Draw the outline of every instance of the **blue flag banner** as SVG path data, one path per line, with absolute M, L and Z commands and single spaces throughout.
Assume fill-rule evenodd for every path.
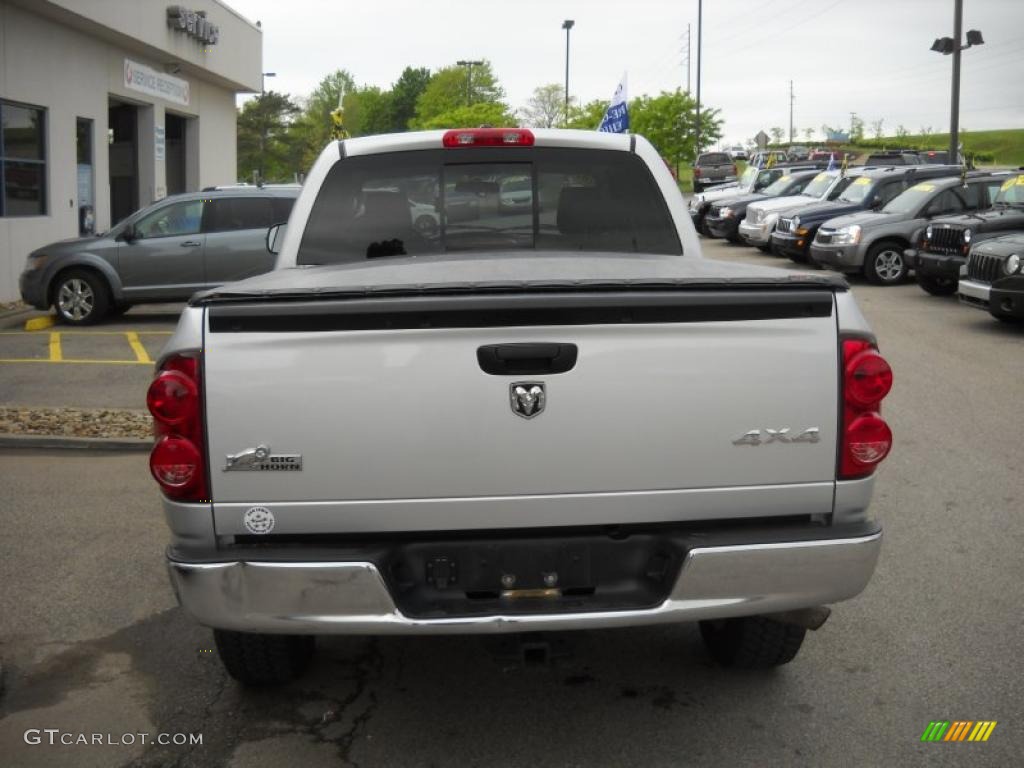
M 828 165 L 826 169 L 827 171 L 831 171 L 835 169 L 835 158 L 834 153 L 831 153 L 830 156 Z
M 610 104 L 597 130 L 603 132 L 626 133 L 629 129 L 629 117 L 627 104 L 628 100 L 627 87 L 627 75 L 625 74 L 616 89 Z

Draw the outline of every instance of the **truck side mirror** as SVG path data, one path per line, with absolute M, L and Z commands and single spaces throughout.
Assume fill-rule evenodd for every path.
M 128 224 L 119 234 L 116 239 L 123 242 L 131 243 L 140 238 L 139 235 L 132 224 Z
M 266 237 L 266 245 L 267 251 L 273 255 L 279 255 L 287 228 L 287 223 L 279 223 L 273 225 L 268 229 Z

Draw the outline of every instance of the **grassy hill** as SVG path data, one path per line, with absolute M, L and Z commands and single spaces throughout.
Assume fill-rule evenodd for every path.
M 1004 129 L 985 131 L 969 131 L 959 134 L 965 153 L 980 155 L 979 160 L 985 164 L 993 163 L 999 165 L 1024 166 L 1024 129 Z M 918 135 L 909 135 L 901 138 L 893 137 L 860 141 L 857 148 L 889 148 L 948 149 L 949 133 L 937 133 L 926 136 Z

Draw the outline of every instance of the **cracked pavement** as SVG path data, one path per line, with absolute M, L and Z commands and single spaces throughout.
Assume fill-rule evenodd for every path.
M 5 491 L 0 533 L 0 646 L 4 677 L 0 703 L 0 764 L 16 766 L 353 766 L 830 765 L 1012 765 L 1024 750 L 1024 675 L 1021 671 L 1022 486 L 1012 399 L 1024 380 L 1024 332 L 999 325 L 988 316 L 924 294 L 914 284 L 885 290 L 856 283 L 855 292 L 896 372 L 896 385 L 886 407 L 897 439 L 893 455 L 882 468 L 873 509 L 887 530 L 878 572 L 863 596 L 838 606 L 824 628 L 810 635 L 795 662 L 774 672 L 746 673 L 715 668 L 705 654 L 694 624 L 558 635 L 558 653 L 548 666 L 524 666 L 510 656 L 508 642 L 470 637 L 323 638 L 310 671 L 298 682 L 277 690 L 242 690 L 220 668 L 211 634 L 177 609 L 163 566 L 165 530 L 144 455 L 83 455 L 73 452 L 0 451 L 0 487 Z M 202 746 L 57 746 L 25 744 L 28 728 L 55 728 L 74 733 L 203 733 Z M 999 724 L 986 744 L 921 744 L 920 734 L 933 719 L 997 720 Z M 767 262 L 750 251 L 714 245 L 707 249 L 729 259 Z

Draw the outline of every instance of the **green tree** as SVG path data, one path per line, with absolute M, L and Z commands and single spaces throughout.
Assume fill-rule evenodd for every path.
M 343 100 L 345 126 L 352 137 L 387 133 L 392 130 L 393 120 L 393 100 L 391 91 L 383 91 L 377 86 L 365 86 L 346 93 Z
M 781 143 L 785 132 L 783 128 L 778 126 L 774 126 L 769 129 L 769 133 L 771 134 L 773 141 L 772 143 L 777 145 Z
M 805 136 L 805 141 L 809 143 L 812 142 L 814 134 L 814 127 L 808 127 L 802 130 Z
M 410 122 L 415 116 L 417 101 L 429 83 L 431 76 L 430 70 L 426 68 L 418 68 L 406 67 L 391 88 L 391 131 L 396 132 L 408 131 Z
M 452 66 L 443 68 L 432 75 L 429 82 L 417 100 L 415 117 L 409 123 L 411 128 L 426 128 L 436 117 L 452 113 L 455 109 L 471 104 L 482 103 L 501 104 L 505 94 L 495 78 L 490 63 L 485 60 L 481 65 L 473 66 L 470 79 L 470 67 Z
M 696 156 L 695 115 L 696 103 L 690 95 L 678 88 L 674 91 L 663 91 L 655 97 L 645 95 L 632 100 L 629 105 L 630 129 L 634 132 L 645 136 L 668 162 L 675 166 L 682 162 L 692 161 Z M 720 139 L 722 122 L 719 110 L 702 105 L 700 114 L 701 124 L 701 146 L 710 146 Z
M 880 139 L 883 137 L 883 133 L 884 119 L 879 119 L 871 122 L 871 129 L 873 134 L 876 139 Z
M 489 125 L 496 127 L 507 126 L 514 126 L 516 122 L 515 117 L 503 103 L 478 102 L 468 106 L 458 106 L 446 112 L 420 122 L 418 127 L 422 129 L 444 129 L 474 127 Z
M 851 113 L 850 136 L 851 142 L 856 143 L 864 138 L 864 134 L 865 124 L 863 119 L 859 117 L 856 113 Z
M 338 108 L 340 94 L 355 91 L 355 83 L 351 74 L 344 70 L 337 70 L 322 79 L 317 87 L 302 103 L 302 112 L 290 125 L 287 138 L 289 162 L 295 172 L 306 173 L 322 150 L 331 141 L 331 122 L 330 113 Z
M 550 128 L 559 126 L 566 122 L 565 95 L 564 86 L 556 83 L 536 87 L 532 95 L 522 113 L 526 125 L 538 128 Z
M 287 136 L 290 122 L 299 111 L 299 107 L 286 95 L 272 91 L 268 91 L 246 102 L 237 113 L 237 179 L 249 179 L 253 171 L 258 171 L 260 178 L 269 181 L 290 181 L 292 177 L 287 141 Z
M 609 100 L 595 100 L 583 105 L 576 105 L 570 104 L 570 108 L 566 127 L 575 129 L 596 130 L 600 123 L 610 104 Z

